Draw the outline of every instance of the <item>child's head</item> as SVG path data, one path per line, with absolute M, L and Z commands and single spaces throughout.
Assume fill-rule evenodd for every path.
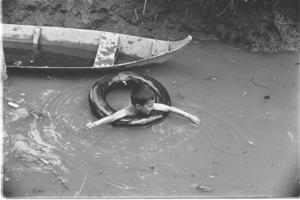
M 148 87 L 145 85 L 141 84 L 132 91 L 131 96 L 131 103 L 135 106 L 136 104 L 140 104 L 142 106 L 146 104 L 149 100 L 154 100 L 155 98 L 153 91 Z
M 153 105 L 155 98 L 154 93 L 150 88 L 145 85 L 141 84 L 132 91 L 131 96 L 131 102 L 133 106 L 134 106 L 143 113 L 145 114 L 149 114 L 150 113 L 152 109 L 151 108 Z

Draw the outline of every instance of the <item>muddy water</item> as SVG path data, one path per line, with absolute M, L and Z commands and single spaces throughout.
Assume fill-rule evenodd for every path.
M 150 75 L 162 83 L 167 89 L 175 106 L 200 117 L 202 124 L 196 125 L 183 118 L 172 114 L 164 121 L 151 127 L 136 129 L 114 128 L 106 124 L 91 131 L 84 129 L 87 122 L 96 120 L 89 110 L 87 95 L 91 87 L 101 75 L 68 74 L 10 73 L 8 82 L 4 83 L 3 118 L 5 131 L 3 135 L 4 167 L 3 194 L 8 197 L 199 197 L 278 197 L 295 195 L 299 186 L 299 66 L 299 53 L 284 53 L 268 55 L 250 53 L 222 43 L 209 41 L 190 45 L 170 61 L 156 68 L 140 71 Z M 108 100 L 114 108 L 118 109 L 129 103 L 129 90 L 119 90 L 108 94 Z M 20 105 L 17 109 L 7 105 L 10 100 Z M 209 191 L 202 191 L 199 186 L 208 186 Z M 36 118 L 30 112 L 37 112 Z

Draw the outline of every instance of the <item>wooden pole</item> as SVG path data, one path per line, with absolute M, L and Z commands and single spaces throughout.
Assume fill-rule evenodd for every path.
M 3 80 L 7 80 L 6 67 L 4 59 L 3 47 L 2 42 L 2 0 L 0 0 L 0 52 L 0 71 L 1 75 L 0 80 L 0 107 L 1 105 L 0 112 L 0 130 L 2 134 L 1 133 L 2 138 L 5 132 L 3 120 L 3 84 L 2 78 Z M 3 158 L 1 156 L 0 160 L 2 164 L 3 162 Z M 1 149 L 2 151 L 2 148 Z
M 1 80 L 7 81 L 6 80 L 8 79 L 6 65 L 5 61 L 5 57 L 2 44 L 2 39 L 1 41 L 1 45 L 0 43 L 1 47 L 0 57 L 0 61 L 1 69 L 0 67 L 1 75 Z
M 137 13 L 135 8 L 134 7 L 134 12 L 137 20 L 139 20 Z
M 6 67 L 4 51 L 3 50 L 3 45 L 2 38 L 0 38 L 0 64 L 1 80 L 7 81 L 6 80 L 8 79 Z M 0 30 L 0 34 L 2 37 L 2 29 L 3 31 L 2 26 L 2 0 L 1 0 L 0 11 L 0 23 L 1 21 L 0 26 L 1 24 Z
M 144 4 L 143 13 L 144 15 L 145 12 L 147 1 L 148 0 L 145 0 Z

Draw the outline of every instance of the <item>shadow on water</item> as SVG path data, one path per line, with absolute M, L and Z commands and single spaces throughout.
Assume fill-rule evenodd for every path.
M 88 93 L 93 84 L 104 74 L 91 72 L 49 72 L 18 70 L 9 70 L 9 80 L 3 84 L 3 117 L 5 131 L 3 135 L 4 165 L 3 195 L 7 197 L 108 197 L 112 198 L 129 197 L 276 197 L 295 196 L 299 194 L 299 160 L 298 104 L 299 98 L 298 53 L 284 53 L 273 55 L 254 54 L 217 42 L 210 41 L 191 45 L 170 61 L 155 68 L 138 70 L 153 77 L 162 83 L 168 90 L 174 106 L 196 115 L 201 119 L 201 125 L 195 125 L 183 118 L 172 114 L 164 121 L 149 127 L 137 129 L 119 128 L 103 125 L 90 131 L 85 128 L 87 122 L 97 120 L 90 112 L 87 97 Z M 108 94 L 107 100 L 114 108 L 119 109 L 129 103 L 129 90 L 117 90 Z M 7 104 L 12 101 L 21 107 L 15 108 Z

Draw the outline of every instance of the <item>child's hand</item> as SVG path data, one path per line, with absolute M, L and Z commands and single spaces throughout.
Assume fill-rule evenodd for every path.
M 197 116 L 193 116 L 193 114 L 190 118 L 190 120 L 197 124 L 200 124 L 200 120 Z
M 86 127 L 87 125 L 87 129 L 91 130 L 94 126 L 95 128 L 95 124 L 91 122 L 87 123 Z

